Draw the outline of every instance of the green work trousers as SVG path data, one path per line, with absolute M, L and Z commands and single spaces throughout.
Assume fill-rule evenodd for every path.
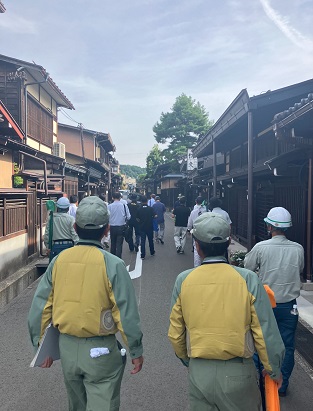
M 225 361 L 219 360 L 211 360 L 196 358 L 191 358 L 189 365 L 189 387 L 190 411 L 259 411 L 261 406 L 261 399 L 257 381 L 257 372 L 252 359 L 237 358 Z
M 104 337 L 82 338 L 61 334 L 59 342 L 61 360 L 65 383 L 68 395 L 70 411 L 114 411 L 119 410 L 120 402 L 120 390 L 125 364 L 118 348 L 116 339 L 114 335 Z M 95 358 L 91 358 L 90 353 L 91 348 L 97 348 L 99 347 L 105 347 L 109 349 L 109 354 L 100 356 Z

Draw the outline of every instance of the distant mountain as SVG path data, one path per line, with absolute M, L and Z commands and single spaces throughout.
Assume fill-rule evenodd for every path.
M 140 166 L 130 165 L 120 165 L 120 172 L 128 177 L 135 178 L 136 178 L 141 174 L 146 174 L 146 168 L 138 167 Z

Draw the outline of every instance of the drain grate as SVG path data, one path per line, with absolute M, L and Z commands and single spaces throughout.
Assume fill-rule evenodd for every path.
M 304 326 L 299 322 L 298 323 L 297 329 L 296 333 L 295 344 L 297 350 L 301 355 L 308 363 L 312 368 L 313 366 L 313 334 Z

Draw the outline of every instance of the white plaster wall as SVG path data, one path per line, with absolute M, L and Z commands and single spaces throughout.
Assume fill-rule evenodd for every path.
M 28 145 L 33 148 L 39 150 L 40 148 L 40 143 L 34 140 L 29 137 L 27 139 L 27 145 Z
M 51 154 L 52 151 L 50 147 L 45 146 L 45 145 L 40 143 L 40 151 L 43 152 L 50 154 Z
M 7 240 L 1 241 L 0 244 L 0 280 L 4 279 L 15 272 L 26 264 L 27 258 L 28 249 L 27 240 L 27 234 L 25 233 Z

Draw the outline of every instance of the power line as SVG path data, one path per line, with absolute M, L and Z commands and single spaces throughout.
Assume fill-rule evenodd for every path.
M 64 116 L 68 118 L 70 120 L 78 125 L 82 124 L 81 123 L 75 120 L 62 108 L 60 108 L 60 110 Z

